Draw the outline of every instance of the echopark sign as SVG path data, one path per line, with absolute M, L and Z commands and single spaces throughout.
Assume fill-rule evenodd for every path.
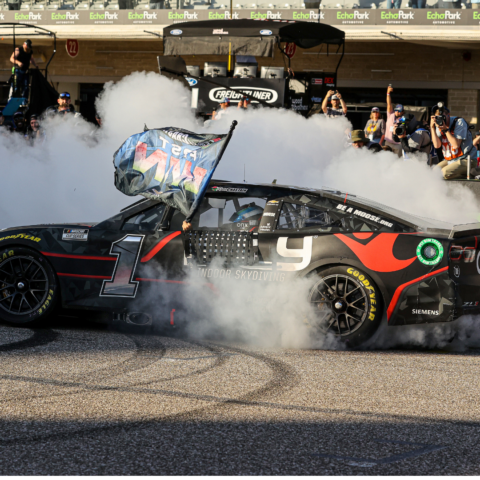
M 215 102 L 219 102 L 226 97 L 229 98 L 233 102 L 238 102 L 245 95 L 249 97 L 251 103 L 258 103 L 258 99 L 268 103 L 273 103 L 277 101 L 278 97 L 278 93 L 274 90 L 266 88 L 254 87 L 249 86 L 247 87 L 230 87 L 234 90 L 241 90 L 241 92 L 237 92 L 221 87 L 211 89 L 209 93 L 209 99 Z

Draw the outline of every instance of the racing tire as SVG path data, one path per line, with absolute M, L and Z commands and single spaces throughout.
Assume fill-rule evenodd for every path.
M 59 288 L 56 275 L 49 263 L 40 253 L 22 246 L 12 246 L 0 250 L 0 320 L 12 325 L 30 327 L 44 322 L 54 311 L 59 295 Z
M 345 266 L 335 266 L 318 272 L 314 278 L 315 282 L 309 292 L 308 298 L 314 311 L 313 325 L 324 334 L 331 333 L 348 346 L 353 348 L 361 345 L 371 338 L 379 326 L 383 315 L 383 307 L 381 294 L 378 288 L 369 276 L 357 268 Z

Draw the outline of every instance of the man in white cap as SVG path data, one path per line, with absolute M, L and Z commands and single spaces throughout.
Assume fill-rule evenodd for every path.
M 338 91 L 329 90 L 322 103 L 322 109 L 325 115 L 329 118 L 336 118 L 342 116 L 346 116 L 347 112 L 347 107 L 342 97 Z M 328 107 L 328 101 L 331 99 L 332 107 Z

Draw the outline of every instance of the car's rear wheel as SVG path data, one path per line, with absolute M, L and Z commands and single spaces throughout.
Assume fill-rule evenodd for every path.
M 49 263 L 39 252 L 23 247 L 11 247 L 0 250 L 0 319 L 11 324 L 29 326 L 39 323 L 47 318 L 53 311 L 57 302 L 58 292 L 58 287 L 55 273 Z
M 371 337 L 377 329 L 380 323 L 383 311 L 380 292 L 374 282 L 367 274 L 353 267 L 341 266 L 335 266 L 319 272 L 309 293 L 309 300 L 313 308 L 314 314 L 313 324 L 323 333 L 330 333 L 338 337 L 349 346 L 354 347 L 363 343 Z

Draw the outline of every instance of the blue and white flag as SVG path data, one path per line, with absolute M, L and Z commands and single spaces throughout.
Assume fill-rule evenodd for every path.
M 141 195 L 151 199 L 162 201 L 178 209 L 187 217 L 185 221 L 190 222 L 203 197 L 207 187 L 228 143 L 237 122 L 234 122 L 228 134 L 219 135 L 213 134 L 199 134 L 173 127 L 149 130 L 129 137 L 114 155 L 115 177 L 115 186 L 123 193 L 130 196 Z

